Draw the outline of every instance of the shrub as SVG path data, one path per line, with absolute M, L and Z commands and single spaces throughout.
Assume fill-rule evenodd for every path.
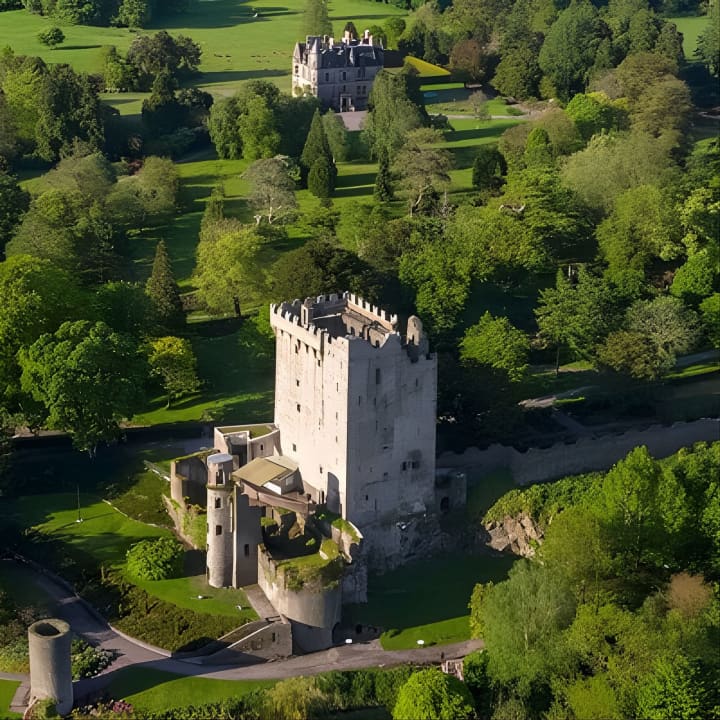
M 161 538 L 156 540 L 146 540 L 135 544 L 127 551 L 127 570 L 130 575 L 141 580 L 162 580 L 177 577 L 181 574 L 184 551 L 182 545 L 172 538 Z
M 72 641 L 71 653 L 72 673 L 73 681 L 96 676 L 103 670 L 109 666 L 113 659 L 113 653 L 110 651 L 94 647 L 90 645 L 82 639 L 77 638 Z

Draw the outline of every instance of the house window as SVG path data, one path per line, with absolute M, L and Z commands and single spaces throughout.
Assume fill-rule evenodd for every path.
M 264 450 L 264 444 L 260 444 L 260 451 L 263 452 Z
M 344 82 L 346 79 L 346 72 L 343 71 L 341 74 L 341 78 Z M 343 88 L 343 92 L 344 90 L 346 88 Z
M 330 78 L 329 73 L 325 73 L 325 82 L 329 82 Z
M 322 477 L 323 471 L 323 467 L 321 464 L 319 467 L 319 473 Z
M 358 396 L 358 405 L 362 405 L 361 404 L 362 397 L 360 396 Z
M 220 525 L 216 525 L 215 530 L 215 534 L 216 536 L 220 536 L 222 533 L 222 526 Z
M 298 379 L 296 379 L 296 387 L 299 387 L 300 385 L 300 380 Z
M 367 495 L 365 495 L 365 501 L 367 502 L 369 500 L 369 496 Z
M 250 553 L 250 548 L 249 544 L 245 544 L 244 547 L 244 555 L 245 557 L 249 557 Z
M 389 477 L 389 476 L 388 472 L 384 472 L 383 475 L 383 481 L 387 481 Z
M 215 508 L 217 509 L 222 507 L 222 500 L 220 497 L 216 497 L 218 498 L 215 498 Z
M 376 384 L 380 384 L 381 380 L 381 372 L 380 368 L 376 368 L 375 373 L 375 382 Z
M 407 462 L 402 462 L 402 471 L 405 471 L 407 468 Z
M 294 68 L 294 74 L 298 74 L 298 71 L 299 69 L 297 65 L 295 65 Z
M 417 461 L 412 461 L 411 466 L 414 469 L 416 469 L 420 467 L 420 461 L 419 461 L 415 460 Z

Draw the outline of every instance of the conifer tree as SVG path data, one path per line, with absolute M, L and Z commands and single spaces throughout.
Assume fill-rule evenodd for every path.
M 185 320 L 178 286 L 174 278 L 170 261 L 164 241 L 160 240 L 157 245 L 151 276 L 146 283 L 146 291 L 152 303 L 158 335 L 164 335 L 169 331 L 184 327 Z
M 375 185 L 373 195 L 379 202 L 386 202 L 392 199 L 393 195 L 391 180 L 390 165 L 387 151 L 383 148 L 379 153 L 379 164 L 378 171 L 376 175 Z
M 308 188 L 312 194 L 319 198 L 324 199 L 330 198 L 334 192 L 335 182 L 334 166 L 324 155 L 319 155 L 313 164 L 308 177 Z
M 327 0 L 307 0 L 303 17 L 303 36 L 311 35 L 315 36 L 332 35 L 332 25 L 329 17 Z
M 337 170 L 332 155 L 327 137 L 319 110 L 316 110 L 314 114 L 305 144 L 300 158 L 303 169 L 305 173 L 309 173 L 315 164 L 319 157 L 323 157 L 327 162 L 331 169 L 333 180 L 333 190 L 334 188 L 334 181 L 337 175 Z

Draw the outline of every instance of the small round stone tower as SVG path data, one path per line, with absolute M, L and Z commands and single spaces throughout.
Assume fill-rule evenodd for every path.
M 234 482 L 231 477 L 233 470 L 233 457 L 222 452 L 208 456 L 207 461 L 208 477 L 207 492 L 207 579 L 209 584 L 214 587 L 226 587 L 232 585 L 233 569 L 233 512 Z
M 73 693 L 71 663 L 71 646 L 72 634 L 69 624 L 61 619 L 43 619 L 34 623 L 28 629 L 30 673 L 31 689 L 30 693 L 31 701 L 47 699 L 53 700 L 60 715 L 69 714 L 73 706 Z

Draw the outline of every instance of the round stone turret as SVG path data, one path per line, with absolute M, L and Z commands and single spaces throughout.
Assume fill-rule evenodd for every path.
M 207 492 L 207 580 L 212 587 L 226 587 L 232 585 L 233 555 L 233 515 L 234 483 L 232 478 L 233 466 L 233 459 L 231 455 L 223 453 L 216 453 L 207 458 L 208 477 Z
M 71 663 L 71 648 L 72 634 L 69 624 L 63 620 L 51 618 L 33 623 L 28 630 L 31 692 L 30 690 L 31 703 L 34 699 L 42 700 L 50 699 L 54 702 L 58 713 L 62 716 L 71 712 L 73 705 L 73 693 Z

